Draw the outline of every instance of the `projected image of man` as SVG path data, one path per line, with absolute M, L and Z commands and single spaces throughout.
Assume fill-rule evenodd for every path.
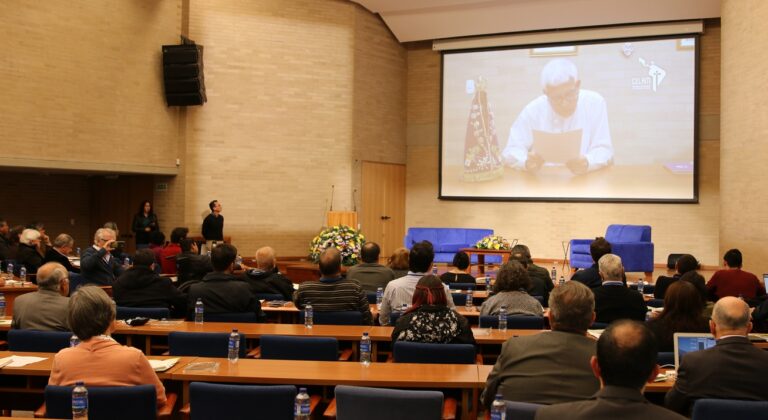
M 557 133 L 581 132 L 581 142 L 578 155 L 566 160 L 565 165 L 575 174 L 581 174 L 609 165 L 613 158 L 613 149 L 610 134 L 605 100 L 600 94 L 588 90 L 580 89 L 580 81 L 577 68 L 569 59 L 552 59 L 544 66 L 541 76 L 541 84 L 544 94 L 531 101 L 520 113 L 511 128 L 508 141 L 502 155 L 509 166 L 522 170 L 537 171 L 546 163 L 546 158 L 534 150 L 534 132 Z

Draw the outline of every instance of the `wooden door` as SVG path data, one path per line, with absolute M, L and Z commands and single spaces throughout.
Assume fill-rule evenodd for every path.
M 153 177 L 141 175 L 121 176 L 115 177 L 107 177 L 95 176 L 90 179 L 91 213 L 91 235 L 107 221 L 112 221 L 116 223 L 119 229 L 119 240 L 126 242 L 126 251 L 132 255 L 135 251 L 135 239 L 131 227 L 134 214 L 138 212 L 141 202 L 145 200 L 153 201 Z M 166 227 L 161 225 L 161 230 L 167 231 Z
M 405 165 L 364 161 L 362 165 L 361 188 L 361 229 L 367 240 L 375 242 L 381 247 L 381 257 L 387 258 L 395 249 L 402 246 L 405 229 Z

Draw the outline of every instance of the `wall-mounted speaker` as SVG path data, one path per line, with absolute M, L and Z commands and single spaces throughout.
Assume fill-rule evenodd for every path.
M 185 44 L 181 45 L 162 45 L 164 87 L 167 106 L 178 106 L 201 105 L 207 101 L 205 90 L 203 71 L 203 46 L 194 44 Z

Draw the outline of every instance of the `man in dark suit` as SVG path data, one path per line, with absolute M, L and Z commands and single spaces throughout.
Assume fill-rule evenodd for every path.
M 499 357 L 487 379 L 482 401 L 486 407 L 490 406 L 496 394 L 501 394 L 505 400 L 528 402 L 542 404 L 551 404 L 586 399 L 598 390 L 599 383 L 592 373 L 589 363 L 590 358 L 595 355 L 595 341 L 586 335 L 587 328 L 594 322 L 594 297 L 589 288 L 577 282 L 569 282 L 552 290 L 549 299 L 549 319 L 552 330 L 533 335 L 514 337 L 504 343 Z
M 631 319 L 644 322 L 647 308 L 642 295 L 638 292 L 627 287 L 622 281 L 624 270 L 620 257 L 613 254 L 605 254 L 598 262 L 600 275 L 603 281 L 601 286 L 592 290 L 595 296 L 596 322 L 609 323 L 619 319 Z
M 72 265 L 67 256 L 71 253 L 74 245 L 74 240 L 70 235 L 63 233 L 57 236 L 54 240 L 51 247 L 47 248 L 46 253 L 44 258 L 44 262 L 56 262 L 62 265 L 70 272 L 79 272 L 79 269 L 75 269 Z
M 152 250 L 146 248 L 137 250 L 132 267 L 122 273 L 113 286 L 113 296 L 118 306 L 145 308 L 168 308 L 171 312 L 172 317 L 179 318 L 186 316 L 186 296 L 182 293 L 172 284 L 170 279 L 162 277 L 155 272 L 155 256 Z
M 260 303 L 252 293 L 250 287 L 243 277 L 232 274 L 237 253 L 237 249 L 233 245 L 227 244 L 221 244 L 211 250 L 211 260 L 214 271 L 205 275 L 202 281 L 192 284 L 188 290 L 188 318 L 193 320 L 195 304 L 198 298 L 202 300 L 205 314 L 240 313 L 254 313 L 259 318 L 264 318 Z
M 662 420 L 681 420 L 685 417 L 651 403 L 645 399 L 642 393 L 645 382 L 652 383 L 659 371 L 656 361 L 658 347 L 654 334 L 643 324 L 629 320 L 621 320 L 610 325 L 600 337 L 597 344 L 597 355 L 592 357 L 590 363 L 593 373 L 600 381 L 601 389 L 588 400 L 554 405 L 540 408 L 535 415 L 537 420 L 585 419 Z
M 744 301 L 734 297 L 723 297 L 715 305 L 709 327 L 717 342 L 713 348 L 687 353 L 681 362 L 676 382 L 672 390 L 667 393 L 665 403 L 666 407 L 681 413 L 688 413 L 694 401 L 700 398 L 714 398 L 748 400 L 768 400 L 768 389 L 765 382 L 768 377 L 768 353 L 754 346 L 746 336 L 752 328 L 750 320 L 750 309 Z
M 599 272 L 598 262 L 602 256 L 612 252 L 611 244 L 604 237 L 598 237 L 590 243 L 590 253 L 593 260 L 593 265 L 588 268 L 579 270 L 570 278 L 573 280 L 578 281 L 593 289 L 601 286 L 602 282 Z
M 81 260 L 81 274 L 85 279 L 87 283 L 93 283 L 101 285 L 111 285 L 118 276 L 122 273 L 123 269 L 120 262 L 111 252 L 116 249 L 116 234 L 114 230 L 107 228 L 99 228 L 94 235 L 94 245 L 82 251 Z
M 516 244 L 511 250 L 511 259 L 515 259 L 522 263 L 525 261 L 523 265 L 527 268 L 530 281 L 530 286 L 528 292 L 531 296 L 541 296 L 544 302 L 545 307 L 549 299 L 549 295 L 554 287 L 553 282 L 547 269 L 534 264 L 529 248 L 525 245 L 521 244 Z

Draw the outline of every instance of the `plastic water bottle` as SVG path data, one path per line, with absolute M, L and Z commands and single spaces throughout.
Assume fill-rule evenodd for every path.
M 313 309 L 312 305 L 307 304 L 304 309 L 305 325 L 306 328 L 313 328 Z
M 563 286 L 565 283 L 564 275 L 563 277 L 561 274 L 558 284 L 558 286 Z
M 369 366 L 371 363 L 371 340 L 368 332 L 364 332 L 360 342 L 360 363 L 364 366 Z
M 500 331 L 506 331 L 507 329 L 507 307 L 505 306 L 501 306 L 498 316 L 498 327 Z
M 19 275 L 20 281 L 22 282 L 22 286 L 26 281 L 27 277 L 27 271 L 26 267 L 22 265 L 20 269 L 20 273 Z
M 201 298 L 198 298 L 195 304 L 195 324 L 203 324 L 204 320 L 204 306 Z
M 496 394 L 495 398 L 491 406 L 491 410 L 490 419 L 493 420 L 506 420 L 506 405 L 501 394 Z
M 78 337 L 74 334 L 70 337 L 70 347 L 75 347 L 80 344 L 80 341 Z
M 6 301 L 5 297 L 3 293 L 0 293 L 0 317 L 4 317 L 6 313 Z
M 407 303 L 403 303 L 401 307 L 401 312 L 404 313 L 408 310 L 408 305 Z
M 485 277 L 485 282 L 486 290 L 490 295 L 491 289 L 491 281 L 492 279 L 490 275 L 489 275 Z
M 553 283 L 555 283 L 557 278 L 557 273 L 556 268 L 553 264 L 551 271 L 551 279 Z
M 76 248 L 75 256 L 78 258 L 80 258 L 81 254 L 81 248 L 79 247 Z
M 376 297 L 376 301 L 377 307 L 380 311 L 382 305 L 383 299 L 383 289 L 384 288 L 381 287 L 377 288 Z
M 125 257 L 123 263 L 124 267 L 126 268 L 130 267 L 131 262 L 129 257 Z
M 432 275 L 437 276 L 438 274 L 438 269 L 436 265 L 433 265 L 432 271 Z
M 229 337 L 228 348 L 228 359 L 230 363 L 237 363 L 239 358 L 240 346 L 240 335 L 237 328 L 234 328 L 231 333 Z
M 468 288 L 466 298 L 466 303 L 465 305 L 467 310 L 471 311 L 474 308 L 473 303 L 473 290 Z
M 644 279 L 640 278 L 637 283 L 637 289 L 640 294 L 643 294 L 644 292 L 645 285 L 643 280 Z
M 87 389 L 82 381 L 78 381 L 72 391 L 72 419 L 88 419 L 88 393 Z
M 296 396 L 295 400 L 294 419 L 297 420 L 310 420 L 310 397 L 307 392 L 307 389 L 303 387 L 299 389 L 299 392 Z
M 235 260 L 235 264 L 237 267 L 241 267 L 242 265 L 243 259 L 241 255 L 237 255 L 236 259 Z

